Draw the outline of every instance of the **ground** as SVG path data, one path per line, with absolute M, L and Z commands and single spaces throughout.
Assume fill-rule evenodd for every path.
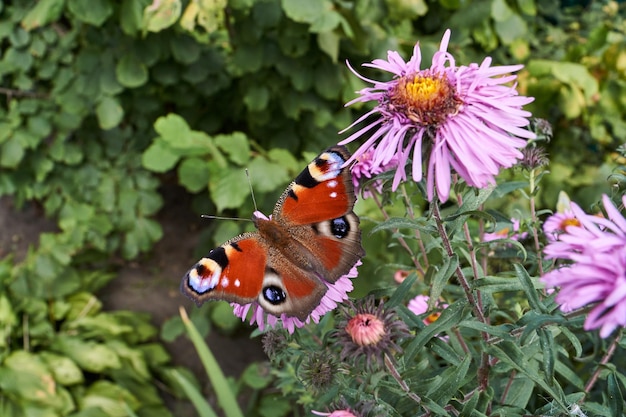
M 160 326 L 165 320 L 178 314 L 179 306 L 183 306 L 189 311 L 196 306 L 179 292 L 180 278 L 197 260 L 194 254 L 200 230 L 207 223 L 190 210 L 190 197 L 176 186 L 170 186 L 162 191 L 165 201 L 164 207 L 157 216 L 165 234 L 150 252 L 137 261 L 121 263 L 117 277 L 98 294 L 106 310 L 128 310 L 151 313 L 153 324 Z M 23 258 L 29 245 L 37 244 L 39 233 L 55 231 L 55 223 L 45 218 L 41 209 L 35 204 L 27 204 L 19 210 L 15 208 L 11 198 L 3 197 L 0 201 L 0 259 L 12 252 L 18 260 Z M 236 336 L 225 336 L 213 331 L 206 340 L 226 375 L 237 377 L 250 362 L 266 359 L 258 339 L 250 340 L 245 329 Z M 182 337 L 174 342 L 165 344 L 172 356 L 174 363 L 188 367 L 206 384 L 206 378 L 203 374 L 203 369 L 191 344 L 186 338 Z M 195 415 L 190 408 L 178 403 L 169 403 L 176 416 Z

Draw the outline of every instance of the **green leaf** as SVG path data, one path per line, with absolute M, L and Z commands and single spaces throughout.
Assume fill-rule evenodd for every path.
M 529 16 L 535 16 L 537 12 L 536 3 L 535 5 L 535 0 L 517 0 L 517 3 L 521 11 L 525 14 Z
M 124 111 L 116 97 L 105 96 L 99 103 L 96 108 L 96 115 L 97 115 L 100 128 L 104 130 L 109 130 L 119 125 L 124 115 Z
M 473 357 L 469 354 L 464 357 L 462 362 L 456 366 L 450 366 L 442 372 L 440 374 L 439 383 L 432 385 L 426 395 L 435 402 L 442 406 L 448 403 L 448 402 L 461 386 L 467 373 Z
M 125 235 L 122 250 L 123 254 L 126 259 L 132 259 L 140 252 L 146 251 L 150 249 L 153 243 L 160 239 L 163 233 L 162 229 L 159 223 L 152 219 L 141 217 L 135 221 L 133 229 Z
M 530 307 L 539 312 L 548 314 L 548 310 L 544 304 L 540 300 L 535 287 L 535 284 L 524 267 L 521 264 L 517 263 L 514 266 L 517 277 L 521 284 L 523 289 L 527 296 Z
M 327 5 L 327 1 L 321 0 L 311 0 L 307 1 L 295 0 L 282 0 L 281 2 L 283 10 L 288 17 L 296 22 L 303 23 L 307 23 L 311 24 L 322 17 L 324 10 Z
M 123 56 L 117 64 L 116 67 L 116 72 L 117 80 L 124 86 L 130 88 L 134 88 L 144 85 L 148 80 L 148 72 L 147 68 L 139 59 L 136 55 L 130 53 Z
M 243 98 L 243 102 L 249 110 L 254 112 L 263 110 L 267 107 L 269 100 L 269 91 L 266 87 L 261 85 L 256 85 L 249 88 Z
M 428 233 L 435 231 L 433 227 L 425 224 L 426 220 L 423 218 L 414 219 L 394 217 L 382 222 L 377 225 L 371 230 L 370 235 L 372 235 L 377 232 L 383 230 L 410 229 L 416 229 Z
M 227 135 L 218 135 L 214 137 L 215 144 L 228 155 L 228 159 L 238 165 L 245 165 L 250 159 L 250 147 L 249 140 L 245 133 L 239 132 L 235 132 Z
M 241 319 L 234 315 L 232 306 L 229 303 L 223 302 L 219 303 L 214 304 L 210 315 L 211 321 L 217 328 L 223 332 L 227 333 L 231 333 L 238 328 L 241 324 Z
M 0 369 L 0 389 L 5 393 L 10 393 L 13 398 L 17 397 L 24 403 L 36 409 L 42 408 L 58 412 L 51 414 L 56 416 L 71 409 L 71 399 L 63 388 L 57 385 L 47 367 L 39 356 L 19 350 L 6 357 L 3 365 Z
M 260 192 L 265 192 L 274 191 L 289 181 L 290 178 L 285 167 L 277 163 L 273 163 L 262 157 L 258 156 L 249 163 L 249 170 L 253 187 Z
M 282 395 L 278 394 L 270 394 L 268 395 L 263 395 L 259 403 L 258 408 L 259 415 L 262 417 L 267 417 L 288 416 L 293 410 L 293 405 L 291 401 L 286 397 Z
M 25 151 L 22 145 L 18 139 L 14 136 L 3 143 L 0 147 L 0 166 L 8 168 L 16 168 L 19 164 L 24 156 Z
M 180 182 L 186 189 L 193 193 L 195 193 L 208 188 L 209 170 L 206 161 L 199 158 L 187 158 L 178 166 L 178 174 Z
M 39 0 L 36 4 L 26 15 L 21 22 L 23 28 L 29 31 L 36 28 L 44 26 L 58 19 L 62 13 L 65 0 Z
M 467 305 L 467 302 L 463 300 L 458 300 L 443 310 L 438 319 L 433 323 L 420 330 L 409 344 L 405 351 L 405 359 L 407 363 L 410 363 L 415 357 L 421 348 L 425 346 L 427 342 L 438 334 L 448 330 L 462 321 L 464 317 L 463 311 Z
M 108 0 L 91 0 L 87 2 L 82 0 L 68 0 L 68 8 L 76 17 L 78 19 L 86 23 L 96 26 L 101 26 L 109 17 L 113 12 L 112 3 Z
M 448 282 L 449 278 L 454 274 L 459 264 L 458 254 L 453 254 L 451 257 L 447 258 L 442 266 L 437 271 L 432 279 L 429 297 L 429 309 L 433 308 L 439 299 L 444 288 Z
M 511 336 L 511 332 L 513 329 L 511 325 L 497 325 L 499 326 L 490 325 L 474 320 L 465 320 L 461 322 L 458 326 L 462 328 L 468 328 L 482 332 L 484 332 L 492 336 L 499 337 L 505 340 L 513 341 L 513 336 Z
M 249 195 L 249 189 L 245 186 L 246 182 L 245 172 L 240 168 L 234 169 L 228 168 L 226 169 L 221 169 L 217 172 L 213 171 L 210 179 L 209 186 L 211 197 L 219 212 L 227 208 L 239 208 Z M 251 169 L 253 177 L 255 175 Z
M 337 28 L 342 21 L 342 16 L 334 10 L 332 8 L 332 4 L 325 1 L 323 12 L 311 25 L 310 30 L 313 33 L 319 33 L 328 32 L 333 30 Z
M 505 45 L 509 45 L 516 40 L 527 36 L 528 30 L 527 24 L 523 18 L 516 14 L 512 14 L 510 17 L 502 21 L 496 21 L 494 27 L 499 37 Z
M 179 316 L 175 316 L 166 320 L 162 326 L 160 336 L 163 340 L 167 342 L 171 342 L 178 338 L 183 333 L 185 329 L 182 320 Z
M 260 390 L 264 388 L 268 387 L 273 378 L 272 374 L 268 371 L 266 365 L 259 363 L 252 363 L 245 369 L 241 376 L 242 382 L 255 390 Z M 231 315 L 232 317 L 232 310 Z
M 292 177 L 299 173 L 302 169 L 302 162 L 296 159 L 294 155 L 285 149 L 279 148 L 272 148 L 267 155 L 270 160 L 274 162 L 279 164 L 287 170 L 288 172 L 293 173 Z
M 497 22 L 505 21 L 513 16 L 513 11 L 507 4 L 505 0 L 492 0 L 491 5 L 491 15 L 493 19 Z
M 200 393 L 196 387 L 181 373 L 177 370 L 173 370 L 169 373 L 182 388 L 185 393 L 194 406 L 196 411 L 200 417 L 217 417 L 217 415 L 210 405 L 205 399 L 202 393 Z
M 136 36 L 142 28 L 143 11 L 146 6 L 150 4 L 150 0 L 122 0 L 122 3 L 120 7 L 120 25 L 124 33 L 130 36 Z
M 417 279 L 417 273 L 414 271 L 408 275 L 385 304 L 386 308 L 393 308 L 401 304 L 404 304 L 406 295 L 410 290 L 413 285 Z
M 197 61 L 200 55 L 201 50 L 199 44 L 192 38 L 188 36 L 175 36 L 170 39 L 170 49 L 175 60 L 185 65 L 189 65 Z
M 70 358 L 52 353 L 53 352 L 44 351 L 40 353 L 41 359 L 46 363 L 47 367 L 51 370 L 55 380 L 59 384 L 68 386 L 83 383 L 84 377 L 80 368 Z
M 184 309 L 181 307 L 180 311 L 181 317 L 186 328 L 188 335 L 194 346 L 199 356 L 213 388 L 218 398 L 218 402 L 227 417 L 243 417 L 243 414 L 238 404 L 235 396 L 218 363 L 202 337 L 189 319 Z
M 181 15 L 182 7 L 180 0 L 163 0 L 158 2 L 153 3 L 145 8 L 143 14 L 143 22 L 142 24 L 144 31 L 157 32 L 167 28 L 175 23 Z
M 611 411 L 611 415 L 615 416 L 624 415 L 623 413 L 624 399 L 619 384 L 618 378 L 615 373 L 616 372 L 611 372 L 607 378 L 607 384 L 608 398 L 609 406 Z
M 471 281 L 472 289 L 479 290 L 486 293 L 493 294 L 509 291 L 520 291 L 523 289 L 519 280 L 508 277 L 487 276 L 479 279 Z
M 174 167 L 181 157 L 175 152 L 162 140 L 155 140 L 144 152 L 141 157 L 143 167 L 154 172 L 162 173 L 168 171 Z
M 540 339 L 540 345 L 542 350 L 543 356 L 543 370 L 546 377 L 549 381 L 553 380 L 554 376 L 555 368 L 555 363 L 557 359 L 556 354 L 555 343 L 554 338 L 551 331 L 545 328 L 537 329 Z
M 108 369 L 116 369 L 121 367 L 121 363 L 117 354 L 111 349 L 103 344 L 90 341 L 86 341 L 74 336 L 69 336 L 61 335 L 53 342 L 52 349 L 66 355 L 70 358 L 84 370 L 90 372 L 101 373 Z
M 548 382 L 540 376 L 536 366 L 533 366 L 529 363 L 520 347 L 510 342 L 504 341 L 496 345 L 491 345 L 485 346 L 485 351 L 528 377 L 537 385 L 547 392 L 554 400 L 556 404 L 560 407 L 563 412 L 567 412 L 567 407 L 564 402 L 564 396 L 559 385 L 555 383 L 551 380 Z
M 317 38 L 317 43 L 320 50 L 327 54 L 331 59 L 333 63 L 337 63 L 339 54 L 339 49 L 341 37 L 333 31 L 327 31 L 318 33 Z
M 187 135 L 191 130 L 184 118 L 179 115 L 172 113 L 158 118 L 154 124 L 154 130 L 167 141 L 172 142 L 178 137 Z
M 114 417 L 123 417 L 128 416 L 127 409 L 136 410 L 140 405 L 139 401 L 127 390 L 120 385 L 109 381 L 97 381 L 88 388 L 80 399 L 80 408 L 83 409 L 95 408 L 100 409 L 105 412 L 107 416 Z

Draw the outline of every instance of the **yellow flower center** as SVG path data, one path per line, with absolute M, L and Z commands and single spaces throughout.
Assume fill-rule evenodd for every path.
M 440 317 L 441 313 L 439 312 L 433 312 L 425 318 L 424 317 L 424 321 L 428 324 L 432 324 L 433 323 Z
M 395 86 L 390 89 L 389 96 L 388 110 L 402 113 L 411 121 L 423 127 L 436 127 L 445 121 L 448 115 L 456 114 L 461 103 L 460 99 L 456 95 L 456 89 L 444 74 L 428 74 L 420 73 L 405 76 L 399 79 Z
M 572 218 L 569 218 L 565 219 L 561 222 L 560 227 L 561 230 L 565 231 L 568 226 L 575 226 L 579 227 L 581 225 L 578 219 Z

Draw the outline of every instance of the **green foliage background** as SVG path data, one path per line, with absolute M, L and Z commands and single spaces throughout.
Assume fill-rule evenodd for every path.
M 218 213 L 230 209 L 247 218 L 252 210 L 242 168 L 248 168 L 260 208 L 270 208 L 279 192 L 312 155 L 341 139 L 337 133 L 367 109 L 343 107 L 363 85 L 345 66 L 346 59 L 355 67 L 386 55 L 387 50 L 400 50 L 407 59 L 418 39 L 427 63 L 447 27 L 453 29 L 450 50 L 460 63 L 480 62 L 488 54 L 498 64 L 525 63 L 519 78 L 520 93 L 537 97 L 528 110 L 550 122 L 555 130 L 548 146 L 552 172 L 538 196 L 542 206 L 554 208 L 558 191 L 566 189 L 572 199 L 588 205 L 598 200 L 617 161 L 616 147 L 626 141 L 626 40 L 623 3 L 600 1 L 571 7 L 548 0 L 308 0 L 212 0 L 151 2 L 146 0 L 27 0 L 0 3 L 0 154 L 0 196 L 10 196 L 19 206 L 30 201 L 41 205 L 46 216 L 57 221 L 58 231 L 44 234 L 22 262 L 3 261 L 0 316 L 4 331 L 0 346 L 0 372 L 7 372 L 28 353 L 19 351 L 18 312 L 39 315 L 51 322 L 43 343 L 35 349 L 65 353 L 62 337 L 53 332 L 64 319 L 81 337 L 81 343 L 106 343 L 110 336 L 89 334 L 58 308 L 96 290 L 109 277 L 92 272 L 114 253 L 133 260 L 162 237 L 162 228 L 153 218 L 163 204 L 158 186 L 175 172 L 178 183 L 193 195 L 197 212 Z M 33 406 L 57 410 L 52 415 L 68 415 L 83 393 L 74 389 L 72 401 L 50 405 L 0 383 L 5 411 Z M 232 226 L 217 226 L 215 244 L 232 236 Z M 373 259 L 385 259 L 382 246 L 369 252 Z M 140 340 L 127 340 L 128 345 L 141 351 Z M 84 367 L 81 372 L 105 372 Z M 365 76 L 381 76 L 364 69 Z

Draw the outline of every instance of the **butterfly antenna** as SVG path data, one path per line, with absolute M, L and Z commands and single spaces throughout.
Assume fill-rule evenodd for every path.
M 255 212 L 258 211 L 258 210 L 253 189 L 251 183 L 251 181 L 248 169 L 246 167 L 245 172 L 247 177 L 252 199 Z
M 219 216 L 202 214 L 201 217 L 202 218 L 212 219 L 225 220 L 245 221 L 253 221 L 250 219 L 245 218 L 229 217 Z

